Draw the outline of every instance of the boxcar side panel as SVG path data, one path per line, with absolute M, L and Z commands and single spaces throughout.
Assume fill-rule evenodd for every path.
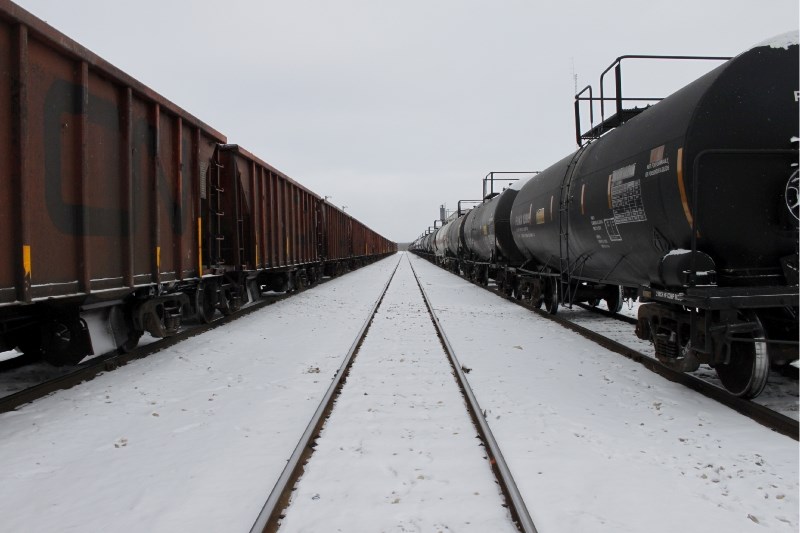
M 22 214 L 19 203 L 19 160 L 21 156 L 18 136 L 14 135 L 18 128 L 19 114 L 12 101 L 12 87 L 15 83 L 17 57 L 19 53 L 15 38 L 18 31 L 0 19 L 0 145 L 9 151 L 10 157 L 0 157 L 0 174 L 4 177 L 0 182 L 0 256 L 6 258 L 0 262 L 0 304 L 16 301 L 19 271 L 23 266 L 22 244 L 19 239 Z
M 31 226 L 30 250 L 32 294 L 33 298 L 77 293 L 79 289 L 79 212 L 81 199 L 81 174 L 79 157 L 80 143 L 80 109 L 75 108 L 81 101 L 78 66 L 33 38 L 29 38 L 28 45 L 29 76 L 26 102 L 30 157 L 26 173 L 23 177 L 28 191 L 28 208 L 36 221 Z

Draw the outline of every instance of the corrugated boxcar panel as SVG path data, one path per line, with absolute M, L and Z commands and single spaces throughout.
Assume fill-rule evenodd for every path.
M 297 224 L 297 204 L 296 200 L 297 194 L 297 190 L 288 182 L 286 182 L 286 196 L 287 214 L 286 218 L 288 234 L 287 235 L 287 254 L 290 264 L 297 264 L 297 239 L 298 235 Z
M 277 211 L 278 241 L 279 257 L 278 266 L 285 266 L 288 262 L 286 240 L 286 226 L 285 219 L 286 215 L 285 188 L 285 181 L 281 176 L 276 176 L 276 197 Z
M 256 227 L 256 231 L 258 242 L 257 246 L 258 260 L 258 268 L 267 268 L 269 257 L 268 242 L 269 238 L 267 222 L 268 210 L 267 196 L 266 193 L 268 185 L 268 174 L 261 165 L 257 165 L 256 170 L 255 189 L 256 199 L 258 206 L 258 217 Z
M 122 209 L 123 191 L 121 160 L 120 90 L 111 83 L 90 71 L 87 128 L 87 185 L 88 189 L 86 210 L 88 226 L 85 230 L 88 235 L 88 248 L 90 252 L 90 275 L 93 290 L 124 287 L 123 270 L 123 216 L 127 217 L 127 209 Z
M 286 265 L 292 265 L 294 262 L 293 252 L 291 242 L 293 235 L 292 215 L 293 213 L 291 199 L 291 188 L 288 182 L 283 178 L 281 179 L 283 190 L 282 200 L 283 208 L 283 214 L 282 219 L 284 227 L 284 236 L 283 240 L 285 251 Z
M 297 208 L 298 212 L 297 216 L 298 226 L 297 230 L 298 236 L 298 261 L 304 264 L 307 260 L 306 245 L 307 238 L 305 221 L 306 223 L 306 218 L 305 199 L 306 195 L 304 191 L 298 189 L 297 194 L 297 202 L 298 200 Z
M 314 211 L 312 205 L 313 197 L 308 193 L 304 193 L 305 201 L 304 214 L 305 224 L 303 234 L 306 240 L 305 247 L 305 259 L 307 262 L 314 261 L 317 259 L 314 253 L 316 246 L 316 235 L 314 225 Z
M 337 258 L 342 259 L 349 256 L 347 242 L 350 231 L 348 218 L 341 212 L 336 210 L 338 222 L 337 223 L 338 227 L 337 244 Z
M 292 234 L 291 242 L 293 263 L 296 264 L 300 263 L 300 256 L 299 252 L 300 242 L 300 231 L 299 223 L 300 215 L 299 190 L 294 186 L 290 184 L 291 212 Z
M 310 196 L 306 191 L 301 191 L 302 207 L 302 226 L 301 235 L 303 236 L 302 241 L 302 261 L 307 262 L 312 261 L 312 257 L 310 251 L 313 235 L 309 217 L 310 213 L 309 204 Z
M 298 244 L 297 253 L 298 262 L 302 263 L 306 262 L 307 258 L 305 251 L 306 238 L 305 229 L 305 204 L 304 200 L 305 194 L 303 191 L 298 189 L 296 193 L 297 205 L 297 246 Z
M 198 223 L 201 217 L 201 166 L 208 168 L 216 146 L 216 140 L 210 137 L 197 127 L 188 127 L 184 121 L 184 137 L 183 142 L 185 150 L 189 152 L 184 154 L 184 175 L 183 182 L 184 192 L 183 197 L 189 199 L 184 216 L 184 257 L 183 266 L 185 270 L 185 277 L 192 277 L 200 275 L 201 245 L 200 241 L 201 237 Z
M 24 262 L 31 265 L 34 297 L 68 295 L 79 290 L 78 280 L 95 290 L 123 286 L 134 277 L 139 284 L 153 281 L 157 245 L 155 223 L 159 225 L 162 271 L 172 271 L 182 266 L 185 272 L 197 271 L 197 210 L 192 193 L 199 188 L 198 162 L 199 128 L 203 130 L 203 152 L 213 143 L 225 141 L 223 136 L 162 97 L 13 4 L 1 1 L 2 15 L 10 17 L 12 22 L 0 21 L 0 140 L 6 155 L 0 159 L 0 170 L 11 185 L 0 190 L 0 253 L 9 259 L 0 265 L 0 302 L 27 295 L 25 289 L 8 290 L 21 281 Z M 20 203 L 18 181 L 28 199 L 24 215 L 9 208 Z M 160 162 L 155 168 L 155 136 L 159 131 Z M 21 164 L 19 145 L 29 145 Z M 153 122 L 159 108 L 166 109 L 158 123 Z M 19 98 L 11 92 L 12 84 L 20 88 Z M 129 121 L 127 102 L 133 100 Z M 18 134 L 22 123 L 26 125 L 22 135 Z M 18 114 L 16 101 L 25 112 Z M 25 254 L 22 244 L 30 246 Z
M 263 256 L 260 247 L 263 240 L 263 235 L 261 221 L 261 212 L 262 208 L 260 188 L 260 180 L 262 175 L 260 166 L 257 166 L 255 162 L 251 161 L 249 165 L 250 173 L 250 188 L 251 192 L 250 203 L 252 205 L 251 222 L 249 230 L 254 239 L 247 245 L 252 251 L 253 262 L 252 264 L 255 269 L 262 268 L 261 260 Z
M 294 264 L 294 256 L 292 242 L 294 235 L 293 218 L 294 211 L 292 207 L 292 192 L 290 184 L 284 179 L 281 180 L 283 189 L 282 201 L 284 209 L 282 217 L 285 231 L 283 241 L 283 245 L 285 250 L 286 264 L 290 265 Z
M 239 156 L 237 160 L 240 171 L 239 179 L 240 195 L 239 215 L 242 220 L 242 225 L 240 235 L 240 250 L 241 264 L 244 270 L 248 270 L 253 269 L 255 265 L 254 248 L 255 239 L 252 228 L 253 221 L 256 214 L 253 199 L 252 178 L 253 180 L 253 162 Z
M 155 155 L 154 148 L 154 130 L 151 126 L 150 112 L 148 104 L 140 99 L 134 98 L 132 108 L 132 148 L 133 152 L 132 163 L 133 224 L 132 231 L 134 245 L 133 254 L 133 271 L 136 284 L 148 283 L 154 280 L 152 276 L 156 243 L 153 227 L 155 192 L 152 185 L 154 169 L 151 161 Z
M 365 237 L 366 239 L 365 231 L 365 227 L 359 222 L 354 219 L 353 223 L 356 229 L 353 242 L 353 254 L 356 256 L 360 256 L 365 255 Z
M 174 117 L 173 126 L 174 130 L 173 141 L 174 167 L 173 172 L 175 184 L 173 204 L 171 208 L 175 222 L 173 228 L 173 243 L 175 274 L 178 279 L 183 279 L 185 269 L 191 266 L 186 260 L 185 252 L 188 244 L 187 237 L 191 237 L 190 217 L 192 213 L 191 160 L 191 137 L 185 128 L 181 117 Z
M 334 222 L 331 228 L 334 232 L 332 241 L 334 245 L 332 251 L 331 258 L 336 259 L 344 258 L 345 254 L 344 243 L 346 227 L 345 226 L 345 218 L 341 212 L 333 208 L 328 211 L 333 215 L 331 218 Z
M 340 257 L 340 245 L 339 241 L 340 223 L 341 223 L 336 211 L 333 210 L 330 205 L 325 204 L 327 227 L 325 228 L 327 253 L 326 260 L 333 260 Z
M 334 260 L 347 258 L 346 240 L 347 238 L 347 218 L 344 213 L 329 205 L 328 209 L 331 223 L 329 224 L 330 240 L 332 244 L 332 248 L 329 253 L 329 258 Z
M 180 223 L 180 205 L 177 201 L 178 188 L 177 157 L 175 130 L 175 117 L 161 110 L 158 123 L 158 155 L 156 169 L 156 185 L 158 201 L 159 235 L 158 243 L 160 250 L 156 253 L 162 282 L 176 279 L 177 264 L 175 254 L 175 236 Z
M 269 229 L 270 238 L 269 242 L 270 254 L 270 266 L 275 267 L 280 265 L 280 232 L 278 212 L 278 192 L 277 177 L 273 172 L 269 172 L 269 186 L 267 198 Z
M 274 175 L 268 170 L 264 172 L 264 203 L 265 207 L 264 211 L 265 225 L 265 247 L 267 255 L 265 265 L 270 268 L 274 267 L 277 263 L 277 250 L 276 246 L 277 238 L 277 229 L 275 226 L 275 219 L 276 217 L 274 199 Z
M 18 119 L 12 104 L 11 92 L 12 78 L 16 63 L 17 47 L 12 45 L 14 30 L 5 21 L 0 21 L 0 146 L 6 147 L 12 157 L 0 157 L 0 173 L 3 177 L 0 188 L 0 256 L 6 258 L 0 262 L 0 302 L 8 302 L 16 300 L 16 278 L 20 254 L 16 231 L 20 224 L 19 201 L 17 194 L 17 165 L 14 160 L 20 157 L 18 143 L 14 142 L 13 132 Z
M 320 257 L 319 250 L 319 232 L 317 231 L 319 214 L 317 207 L 318 201 L 314 195 L 309 195 L 308 202 L 308 207 L 309 213 L 308 217 L 309 221 L 309 235 L 311 235 L 311 241 L 309 244 L 309 256 L 315 261 L 319 261 Z
M 79 232 L 77 211 L 80 204 L 79 116 L 75 108 L 81 91 L 77 85 L 79 70 L 74 62 L 66 59 L 35 40 L 29 39 L 28 123 L 30 156 L 27 176 L 23 176 L 29 189 L 29 208 L 36 221 L 31 227 L 30 253 L 32 270 L 31 275 L 33 297 L 77 293 L 76 282 L 79 278 Z
M 271 201 L 273 216 L 274 240 L 275 260 L 273 266 L 278 267 L 283 266 L 285 259 L 285 252 L 283 244 L 282 209 L 282 186 L 280 177 L 272 173 L 272 196 Z

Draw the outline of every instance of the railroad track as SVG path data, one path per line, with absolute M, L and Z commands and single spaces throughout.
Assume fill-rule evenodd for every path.
M 675 371 L 663 365 L 656 359 L 618 341 L 576 323 L 571 319 L 558 314 L 552 315 L 525 302 L 505 295 L 496 288 L 479 284 L 473 282 L 473 284 L 507 300 L 536 313 L 541 316 L 577 333 L 613 352 L 617 353 L 637 362 L 649 370 L 669 380 L 683 385 L 730 408 L 772 430 L 800 441 L 800 425 L 798 421 L 755 402 L 734 396 L 712 383 L 694 375 Z M 636 320 L 626 316 L 611 313 L 602 309 L 579 305 L 590 312 L 600 314 L 626 323 L 635 324 Z
M 249 314 L 303 292 L 308 289 L 303 289 L 294 292 L 268 296 L 247 305 L 232 315 L 219 317 L 208 324 L 192 324 L 176 334 L 139 347 L 127 353 L 112 352 L 94 357 L 51 378 L 0 398 L 0 413 L 7 412 L 60 390 L 64 390 L 93 379 L 100 374 L 114 370 L 132 361 L 143 358 L 179 343 L 189 338 L 220 327 Z M 2 362 L 0 366 L 0 372 L 8 370 L 18 370 L 33 361 L 23 355 L 17 358 Z M 327 278 L 317 283 L 314 287 L 324 284 L 332 278 Z
M 397 270 L 398 264 L 387 281 L 345 356 L 335 376 L 300 439 L 259 514 L 251 528 L 251 532 L 272 532 L 278 529 L 282 513 L 288 504 L 293 486 L 302 475 L 304 464 L 313 452 L 313 440 L 317 438 L 326 418 L 330 414 L 337 396 L 343 385 L 356 353 L 364 340 L 375 315 Z
M 467 380 L 462 367 L 443 329 L 431 303 L 412 265 L 411 267 L 420 290 L 443 347 L 449 358 L 456 377 L 468 403 L 470 414 L 486 447 L 496 477 L 514 518 L 520 530 L 526 533 L 533 533 L 537 531 L 534 524 L 508 466 L 485 418 L 478 402 Z
M 292 492 L 303 473 L 305 464 L 313 453 L 314 444 L 342 388 L 360 348 L 365 339 L 377 312 L 396 273 L 396 268 L 353 343 L 334 379 L 321 402 L 251 529 L 251 533 L 277 531 L 289 503 Z M 488 460 L 505 497 L 507 506 L 518 529 L 526 533 L 537 532 L 507 465 L 494 438 L 455 354 L 441 327 L 425 292 L 410 263 L 406 257 L 442 347 L 445 351 L 467 405 L 470 417 L 484 445 Z

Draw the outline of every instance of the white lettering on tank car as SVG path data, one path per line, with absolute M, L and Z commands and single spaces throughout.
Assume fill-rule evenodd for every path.
M 680 301 L 683 300 L 683 295 L 678 293 L 672 293 L 664 291 L 656 290 L 655 293 L 656 297 L 668 300 Z
M 660 174 L 670 170 L 669 157 L 663 157 L 664 146 L 663 145 L 658 148 L 651 150 L 650 162 L 646 167 L 645 177 L 648 177 Z
M 614 218 L 609 218 L 603 220 L 604 225 L 610 241 L 621 241 L 623 240 L 618 228 L 616 222 Z
M 641 180 L 635 180 L 624 183 L 615 183 L 612 187 L 612 207 L 614 218 L 616 224 L 621 224 L 646 221 L 647 219 L 642 199 Z

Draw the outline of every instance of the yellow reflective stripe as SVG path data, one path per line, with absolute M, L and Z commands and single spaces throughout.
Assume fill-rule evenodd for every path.
M 32 270 L 31 265 L 31 249 L 30 245 L 23 245 L 22 249 L 24 274 L 26 278 L 30 279 Z

